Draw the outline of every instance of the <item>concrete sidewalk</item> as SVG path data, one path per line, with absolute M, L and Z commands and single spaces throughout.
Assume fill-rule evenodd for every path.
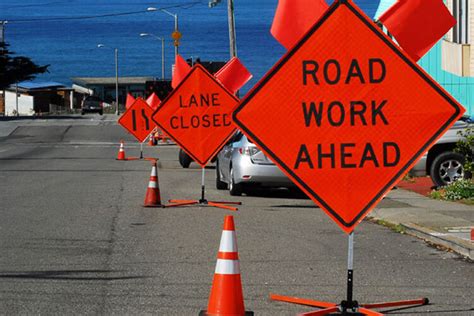
M 403 230 L 408 234 L 416 236 L 436 245 L 448 248 L 474 261 L 474 244 L 471 240 L 470 232 L 474 225 L 474 206 L 453 202 L 434 200 L 417 193 L 403 189 L 397 189 L 390 192 L 382 203 L 384 207 L 378 207 L 369 214 L 370 218 L 383 221 L 393 225 L 400 225 Z
M 105 114 L 101 116 L 97 114 L 93 115 L 88 115 L 72 114 L 74 115 L 50 116 L 34 117 L 30 116 L 10 117 L 6 116 L 2 117 L 0 115 L 0 137 L 7 137 L 19 127 L 30 126 L 51 126 L 96 125 L 107 123 L 111 123 L 115 124 L 118 118 L 115 114 Z

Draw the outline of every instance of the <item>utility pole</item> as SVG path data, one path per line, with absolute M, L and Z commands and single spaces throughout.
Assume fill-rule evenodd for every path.
M 234 4 L 233 0 L 227 0 L 228 16 L 229 41 L 230 47 L 230 56 L 231 60 L 232 58 L 237 57 L 236 36 L 235 28 L 234 9 Z M 214 7 L 219 4 L 222 0 L 210 0 L 209 2 L 209 6 L 210 8 Z M 239 97 L 239 91 L 237 91 L 235 96 Z
M 18 98 L 19 96 L 18 91 L 19 93 L 18 88 L 18 82 L 16 82 L 15 88 L 15 92 L 16 108 L 16 116 L 19 116 L 19 103 Z
M 118 48 L 115 48 L 114 50 L 115 64 L 116 85 L 115 90 L 116 88 L 116 115 L 118 115 L 120 114 L 119 105 L 119 77 L 118 66 L 119 68 L 118 61 Z
M 234 7 L 233 0 L 228 0 L 228 15 L 229 31 L 230 51 L 230 58 L 237 57 L 236 37 L 235 30 L 234 9 Z
M 178 23 L 178 15 L 170 12 L 168 10 L 164 9 L 160 9 L 162 12 L 167 14 L 173 17 L 174 19 L 174 30 L 171 37 L 174 41 L 175 51 L 175 60 L 176 58 L 176 57 L 179 53 L 179 48 L 180 42 L 179 42 L 182 36 L 183 35 L 179 32 Z
M 5 24 L 8 22 L 6 21 L 0 21 L 0 44 L 4 44 L 5 42 Z M 5 113 L 6 101 L 6 96 L 5 98 L 6 92 L 4 88 L 1 92 L 2 93 L 1 98 L 3 99 L 2 101 L 3 105 L 2 109 L 4 110 L 0 110 L 0 113 Z M 0 50 L 0 54 L 3 54 L 3 47 L 1 52 Z
M 236 37 L 235 28 L 234 9 L 234 5 L 233 0 L 227 0 L 228 16 L 229 41 L 230 47 L 230 58 L 237 57 Z M 216 6 L 220 3 L 221 3 L 221 0 L 210 0 L 209 3 L 209 7 L 212 8 Z

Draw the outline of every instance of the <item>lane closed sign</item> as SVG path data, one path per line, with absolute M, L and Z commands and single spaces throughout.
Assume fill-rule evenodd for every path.
M 335 3 L 294 48 L 290 50 L 254 88 L 241 103 L 234 114 L 235 123 L 303 190 L 347 233 L 352 232 L 354 228 L 425 152 L 463 113 L 464 109 L 414 62 L 350 1 Z
M 210 74 L 200 65 L 196 65 L 173 92 L 162 103 L 153 115 L 153 119 L 164 132 L 168 135 L 199 164 L 203 167 L 214 157 L 232 135 L 236 129 L 232 121 L 232 112 L 238 104 L 238 99 L 226 89 Z

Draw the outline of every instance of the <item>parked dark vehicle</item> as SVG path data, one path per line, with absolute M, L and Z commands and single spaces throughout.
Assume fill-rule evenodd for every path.
M 103 116 L 103 102 L 99 97 L 95 96 L 87 96 L 82 102 L 81 111 L 82 116 L 86 113 L 98 113 Z
M 180 148 L 178 158 L 180 165 L 184 168 L 189 168 L 189 167 L 192 161 L 193 163 L 194 161 L 184 150 Z M 216 155 L 214 158 L 212 158 L 211 162 L 215 162 L 215 161 L 217 157 Z
M 189 168 L 190 165 L 193 160 L 185 151 L 180 148 L 178 158 L 180 165 L 184 168 Z
M 466 132 L 468 128 L 474 127 L 474 122 L 470 116 L 464 116 L 453 125 L 422 157 L 412 169 L 409 173 L 415 176 L 424 176 L 429 175 L 436 186 L 444 186 L 458 179 L 464 178 L 468 178 L 472 176 L 464 171 L 464 167 L 465 157 L 461 154 L 455 151 L 457 142 L 464 138 L 458 133 L 462 132 Z

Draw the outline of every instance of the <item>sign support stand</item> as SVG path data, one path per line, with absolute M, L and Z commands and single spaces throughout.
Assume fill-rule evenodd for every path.
M 271 294 L 270 295 L 271 300 L 320 308 L 320 310 L 300 314 L 299 316 L 312 316 L 329 315 L 333 313 L 338 312 L 344 315 L 382 315 L 384 314 L 371 310 L 374 309 L 396 307 L 405 307 L 407 308 L 420 306 L 429 304 L 428 298 L 424 298 L 411 300 L 385 302 L 370 304 L 359 304 L 357 301 L 353 300 L 353 279 L 354 273 L 353 269 L 354 247 L 354 234 L 352 231 L 348 236 L 348 254 L 347 289 L 347 295 L 346 300 L 341 302 L 339 305 L 331 302 L 317 301 L 308 299 Z
M 169 200 L 169 203 L 174 203 L 165 207 L 173 207 L 191 205 L 209 206 L 233 211 L 237 211 L 238 208 L 229 205 L 241 205 L 241 202 L 219 201 L 208 201 L 205 197 L 205 167 L 202 167 L 201 186 L 201 198 L 198 200 Z

